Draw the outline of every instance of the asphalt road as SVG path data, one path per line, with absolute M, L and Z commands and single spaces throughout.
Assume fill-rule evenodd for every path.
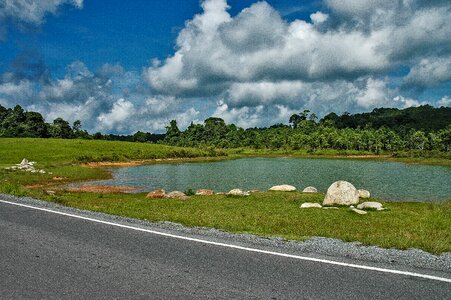
M 247 251 L 164 236 L 109 225 L 0 202 L 0 299 L 130 299 L 299 299 L 451 299 L 451 283 L 403 275 L 347 267 Z

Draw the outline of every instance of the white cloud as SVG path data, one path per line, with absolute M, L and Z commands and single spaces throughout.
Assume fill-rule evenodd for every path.
M 439 100 L 437 104 L 439 105 L 437 106 L 441 106 L 450 107 L 451 105 L 451 98 L 447 97 L 449 96 L 445 96 Z
M 30 98 L 33 93 L 33 83 L 28 80 L 22 80 L 19 82 L 7 82 L 0 84 L 0 96 L 6 97 L 17 98 L 21 97 Z
M 441 83 L 451 80 L 451 55 L 450 57 L 440 58 L 427 58 L 423 59 L 417 64 L 412 67 L 408 75 L 404 78 L 406 85 L 419 88 L 432 87 Z
M 319 24 L 323 23 L 327 20 L 329 16 L 328 15 L 323 13 L 319 11 L 317 11 L 317 12 L 310 15 L 310 17 L 311 21 L 315 24 Z
M 405 108 L 409 107 L 418 106 L 427 103 L 421 103 L 418 101 L 417 100 L 406 97 L 401 96 L 397 96 L 393 98 L 393 101 L 397 102 L 401 105 L 398 105 L 398 107 Z
M 118 128 L 122 128 L 128 125 L 126 121 L 133 115 L 135 111 L 133 103 L 124 99 L 119 99 L 114 103 L 110 112 L 106 113 L 102 113 L 98 116 L 97 120 L 100 122 L 99 127 L 104 130 L 110 130 L 118 124 L 122 125 Z
M 357 93 L 356 100 L 357 105 L 366 109 L 377 107 L 381 107 L 389 103 L 389 98 L 388 91 L 386 87 L 386 83 L 385 81 L 369 78 L 366 83 L 366 87 Z
M 28 23 L 30 24 L 39 25 L 43 23 L 46 14 L 55 14 L 57 11 L 59 6 L 66 4 L 72 5 L 80 9 L 83 7 L 83 0 L 0 0 L 0 20 L 2 19 L 11 18 L 20 22 Z

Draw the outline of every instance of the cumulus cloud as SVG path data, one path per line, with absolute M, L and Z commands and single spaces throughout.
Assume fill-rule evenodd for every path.
M 202 12 L 187 21 L 177 36 L 175 52 L 162 61 L 156 59 L 140 74 L 126 70 L 120 65 L 105 64 L 97 70 L 90 70 L 81 62 L 75 62 L 68 66 L 63 78 L 52 79 L 43 64 L 37 64 L 33 70 L 25 59 L 20 59 L 14 72 L 5 73 L 0 81 L 0 102 L 10 104 L 19 99 L 29 107 L 40 111 L 52 118 L 61 116 L 71 121 L 80 119 L 86 130 L 129 134 L 138 130 L 162 132 L 171 119 L 176 119 L 181 128 L 188 126 L 191 121 L 198 122 L 212 115 L 243 127 L 266 126 L 279 122 L 286 123 L 292 114 L 307 109 L 321 115 L 333 111 L 338 113 L 368 111 L 375 107 L 406 107 L 424 104 L 417 99 L 423 90 L 439 87 L 450 81 L 451 33 L 451 6 L 448 1 L 395 0 L 324 0 L 324 11 L 311 12 L 309 19 L 288 21 L 276 10 L 265 1 L 257 2 L 233 16 L 228 12 L 229 6 L 226 0 L 206 0 L 201 2 Z M 46 14 L 54 14 L 63 3 L 81 8 L 83 1 L 52 0 L 39 3 L 42 13 L 34 21 L 29 17 L 20 18 L 9 13 L 8 17 L 27 23 L 42 24 Z M 435 98 L 438 105 L 450 105 L 448 96 L 440 95 Z M 409 71 L 407 75 L 394 75 L 401 67 Z M 0 18 L 7 18 L 3 11 Z
M 21 29 L 28 27 L 34 27 L 42 25 L 44 22 L 46 15 L 50 14 L 54 15 L 58 13 L 59 8 L 64 5 L 69 5 L 81 10 L 83 6 L 83 0 L 0 0 L 0 41 L 5 40 L 8 32 L 7 23 L 9 21 L 16 26 Z
M 447 107 L 451 106 L 451 98 L 447 97 L 449 96 L 445 96 L 439 100 L 438 103 L 439 106 L 443 106 Z
M 288 22 L 272 7 L 267 2 L 257 2 L 233 17 L 228 12 L 228 6 L 225 0 L 207 0 L 202 3 L 203 11 L 188 22 L 178 35 L 176 52 L 164 61 L 155 63 L 143 73 L 154 93 L 178 97 L 204 97 L 213 101 L 222 100 L 215 113 L 222 112 L 228 119 L 255 124 L 253 116 L 259 114 L 261 105 L 267 111 L 280 112 L 280 107 L 318 109 L 318 113 L 333 111 L 359 111 L 381 106 L 403 107 L 407 105 L 417 105 L 418 101 L 400 94 L 397 88 L 390 87 L 389 72 L 406 65 L 411 65 L 411 71 L 404 81 L 429 87 L 448 80 L 449 70 L 443 65 L 444 59 L 438 59 L 436 64 L 430 64 L 427 59 L 433 57 L 450 57 L 451 49 L 451 23 L 446 20 L 451 19 L 450 5 L 443 1 L 434 1 L 426 5 L 421 1 L 387 1 L 325 0 L 329 13 L 318 11 L 310 15 L 311 22 L 300 20 Z M 417 66 L 412 65 L 416 61 L 425 61 Z
M 423 59 L 417 64 L 413 66 L 407 76 L 404 79 L 406 87 L 412 87 L 421 89 L 435 86 L 444 82 L 451 81 L 451 56 L 448 57 L 440 58 L 427 58 Z
M 0 0 L 0 20 L 8 18 L 22 22 L 31 24 L 38 25 L 42 24 L 46 14 L 55 14 L 60 6 L 64 4 L 68 4 L 74 6 L 79 9 L 83 7 L 83 0 Z

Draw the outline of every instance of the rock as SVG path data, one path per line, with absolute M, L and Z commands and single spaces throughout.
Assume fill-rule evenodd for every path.
M 350 210 L 358 214 L 362 215 L 366 215 L 367 213 L 366 211 L 355 208 L 353 208 Z
M 190 198 L 185 194 L 183 192 L 177 191 L 173 191 L 165 195 L 166 198 L 178 199 L 179 200 L 186 200 Z
M 384 209 L 381 203 L 377 202 L 364 202 L 358 205 L 357 206 L 358 209 L 375 209 L 381 211 L 379 210 L 384 210 Z
M 243 191 L 239 189 L 233 189 L 229 191 L 226 195 L 235 196 L 249 196 L 249 193 Z
M 46 194 L 51 195 L 55 195 L 56 192 L 52 190 L 48 190 L 47 189 Z
M 247 191 L 247 193 L 258 193 L 261 191 L 257 189 L 255 189 Z
M 322 206 L 318 203 L 313 203 L 305 202 L 307 203 L 302 203 L 300 207 L 301 208 L 322 208 Z
M 362 189 L 359 189 L 358 191 L 360 199 L 361 198 L 370 198 L 370 192 L 366 190 Z
M 164 189 L 160 189 L 152 191 L 147 194 L 146 198 L 153 199 L 164 198 L 166 194 Z
M 214 195 L 214 191 L 213 190 L 205 189 L 198 189 L 195 194 L 196 195 L 205 196 L 209 196 Z
M 39 173 L 44 174 L 47 172 L 44 170 L 39 170 Z
M 25 166 L 29 165 L 29 161 L 28 160 L 24 158 L 21 162 L 20 164 L 21 166 Z
M 358 204 L 359 200 L 359 194 L 356 188 L 350 183 L 346 181 L 335 181 L 328 189 L 326 195 L 323 202 L 323 205 L 347 205 Z
M 330 209 L 337 210 L 340 208 L 336 207 L 321 207 L 324 209 Z
M 281 191 L 285 192 L 294 191 L 296 190 L 296 187 L 289 185 L 277 185 L 272 187 L 268 190 L 273 191 Z
M 316 193 L 318 192 L 316 188 L 311 186 L 309 186 L 305 188 L 302 192 L 307 193 Z

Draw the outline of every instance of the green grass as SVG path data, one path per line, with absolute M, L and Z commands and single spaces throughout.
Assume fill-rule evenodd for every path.
M 437 254 L 451 251 L 451 201 L 443 203 L 385 203 L 386 211 L 369 211 L 368 215 L 361 216 L 351 212 L 347 207 L 336 210 L 312 209 L 299 209 L 300 204 L 304 202 L 322 202 L 324 194 L 308 194 L 297 192 L 265 192 L 252 194 L 248 197 L 228 197 L 223 195 L 207 196 L 194 196 L 186 201 L 167 199 L 146 199 L 144 194 L 103 194 L 81 193 L 59 193 L 55 196 L 48 196 L 48 200 L 57 202 L 72 207 L 151 221 L 170 221 L 189 226 L 200 226 L 221 229 L 229 232 L 254 234 L 262 236 L 277 236 L 293 240 L 301 240 L 310 236 L 318 236 L 336 238 L 346 241 L 359 241 L 366 245 L 375 245 L 386 248 L 396 248 L 401 249 L 416 248 Z
M 190 148 L 183 148 L 163 145 L 112 141 L 83 140 L 43 139 L 25 138 L 0 138 L 0 183 L 11 183 L 25 185 L 39 184 L 51 182 L 52 177 L 58 176 L 68 178 L 61 183 L 107 178 L 111 175 L 107 171 L 97 168 L 80 167 L 81 163 L 105 161 L 124 161 L 175 158 L 191 158 L 213 156 L 221 153 L 210 150 L 206 150 Z M 37 162 L 36 168 L 45 170 L 53 174 L 37 174 L 21 172 L 10 172 L 4 168 L 21 162 L 23 158 Z
M 433 253 L 451 252 L 451 200 L 443 203 L 405 203 L 387 202 L 385 212 L 370 211 L 368 215 L 363 216 L 350 212 L 346 207 L 336 210 L 300 209 L 299 205 L 304 202 L 322 202 L 323 194 L 284 193 L 270 192 L 253 194 L 244 198 L 219 195 L 208 197 L 193 196 L 187 201 L 164 199 L 154 200 L 146 199 L 144 194 L 107 194 L 58 192 L 54 195 L 46 195 L 45 190 L 52 189 L 48 184 L 60 184 L 77 181 L 105 178 L 111 176 L 107 171 L 97 168 L 88 168 L 80 166 L 81 162 L 98 161 L 122 161 L 176 157 L 187 158 L 217 155 L 216 151 L 124 142 L 44 139 L 0 139 L 0 192 L 20 196 L 26 195 L 69 206 L 151 221 L 171 221 L 190 226 L 201 226 L 222 229 L 230 232 L 249 233 L 264 236 L 279 236 L 287 239 L 300 240 L 310 236 L 319 236 L 336 238 L 346 241 L 359 241 L 367 245 L 375 245 L 387 248 L 417 248 Z M 54 174 L 37 174 L 7 171 L 3 168 L 20 162 L 24 158 L 37 162 L 36 167 Z M 229 159 L 242 155 L 286 155 L 282 152 L 248 152 L 244 151 L 229 152 Z M 62 181 L 52 181 L 53 176 L 67 177 Z M 38 188 L 29 189 L 27 185 L 39 185 Z M 302 153 L 288 153 L 292 155 L 307 155 Z

